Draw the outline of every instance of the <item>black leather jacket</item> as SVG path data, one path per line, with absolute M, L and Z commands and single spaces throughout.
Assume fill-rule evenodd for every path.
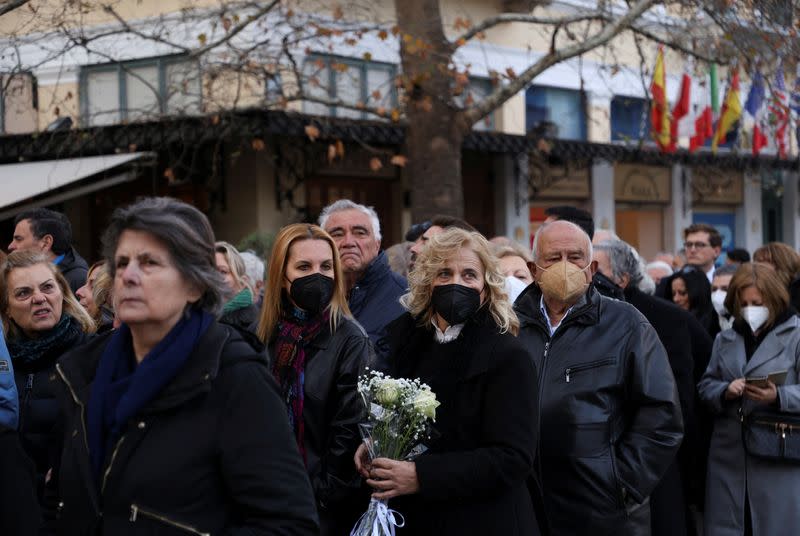
M 540 413 L 540 445 L 537 473 L 544 497 L 544 508 L 551 534 L 650 534 L 648 497 L 674 459 L 682 438 L 682 421 L 677 391 L 667 356 L 652 326 L 630 304 L 602 297 L 592 286 L 566 316 L 552 337 L 541 309 L 541 291 L 533 284 L 515 302 L 521 325 L 520 338 L 534 360 L 539 373 Z
M 361 441 L 358 425 L 366 420 L 366 409 L 357 389 L 358 376 L 364 372 L 364 367 L 374 363 L 374 355 L 368 335 L 358 323 L 350 319 L 342 319 L 334 333 L 326 325 L 310 343 L 305 365 L 304 402 L 303 412 L 307 466 L 317 503 L 323 534 L 342 534 L 351 529 L 360 514 L 359 510 L 365 510 L 369 500 L 359 495 L 361 479 L 355 469 L 353 457 Z M 274 355 L 271 343 L 269 355 Z

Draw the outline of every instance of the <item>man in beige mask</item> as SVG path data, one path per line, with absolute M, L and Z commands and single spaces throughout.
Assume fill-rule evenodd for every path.
M 649 535 L 651 527 L 649 497 L 674 460 L 682 439 L 683 425 L 675 382 L 664 348 L 651 325 L 631 304 L 601 296 L 590 282 L 598 264 L 592 260 L 592 246 L 588 235 L 573 223 L 561 220 L 543 225 L 535 237 L 531 270 L 535 280 L 514 303 L 520 322 L 520 338 L 538 370 L 540 442 L 531 488 L 534 500 L 540 503 L 552 534 L 587 535 Z
M 555 331 L 568 312 L 586 292 L 597 269 L 597 263 L 592 260 L 592 244 L 587 234 L 579 226 L 564 220 L 558 220 L 544 225 L 535 238 L 533 250 L 534 261 L 528 265 L 535 281 L 541 290 L 543 307 L 547 314 L 551 334 Z

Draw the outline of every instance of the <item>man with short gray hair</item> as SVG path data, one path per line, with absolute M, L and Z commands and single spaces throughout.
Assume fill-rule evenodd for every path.
M 319 225 L 332 236 L 337 246 L 344 274 L 349 307 L 356 320 L 362 325 L 372 341 L 379 359 L 386 358 L 389 346 L 385 340 L 385 330 L 387 325 L 405 312 L 398 299 L 407 291 L 407 281 L 391 270 L 385 252 L 380 250 L 381 242 L 380 222 L 374 209 L 343 198 L 324 208 L 319 218 Z
M 682 438 L 682 422 L 676 388 L 665 352 L 652 326 L 630 304 L 601 296 L 590 282 L 598 264 L 592 259 L 591 238 L 578 225 L 562 220 L 543 225 L 534 239 L 534 261 L 529 265 L 535 280 L 514 303 L 520 322 L 519 337 L 530 354 L 539 372 L 540 436 L 536 475 L 550 534 L 635 535 L 650 533 L 649 496 L 674 459 Z

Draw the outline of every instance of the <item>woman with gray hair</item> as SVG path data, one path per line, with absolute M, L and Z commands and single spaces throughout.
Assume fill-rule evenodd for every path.
M 526 482 L 532 472 L 537 440 L 537 376 L 532 360 L 515 336 L 520 325 L 504 291 L 504 278 L 484 236 L 452 227 L 432 237 L 417 259 L 410 276 L 410 290 L 402 300 L 409 311 L 390 325 L 390 374 L 394 377 L 419 378 L 433 389 L 441 403 L 436 416 L 436 438 L 427 442 L 428 449 L 414 461 L 401 461 L 379 458 L 368 461 L 364 444 L 356 454 L 356 466 L 373 489 L 375 499 L 399 498 L 391 504 L 405 516 L 404 535 L 448 535 L 477 534 L 538 535 L 538 528 Z
M 192 206 L 167 198 L 149 198 L 115 211 L 102 241 L 114 284 L 114 299 L 120 328 L 63 357 L 56 368 L 62 385 L 64 444 L 54 475 L 59 492 L 58 531 L 66 535 L 168 534 L 181 532 L 200 534 L 316 534 L 317 524 L 312 491 L 264 356 L 256 352 L 234 329 L 217 322 L 215 316 L 220 309 L 223 283 L 214 261 L 214 236 L 207 218 Z

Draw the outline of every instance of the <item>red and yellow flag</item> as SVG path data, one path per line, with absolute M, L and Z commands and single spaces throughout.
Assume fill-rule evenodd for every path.
M 740 97 L 738 68 L 735 68 L 732 75 L 729 86 L 727 89 L 716 131 L 712 143 L 712 151 L 716 152 L 719 143 L 724 143 L 729 131 L 736 126 L 742 114 L 742 107 Z
M 662 151 L 670 150 L 671 142 L 670 111 L 666 95 L 666 82 L 664 62 L 663 46 L 660 46 L 658 53 L 652 81 L 650 86 L 651 94 L 651 125 L 652 135 Z

